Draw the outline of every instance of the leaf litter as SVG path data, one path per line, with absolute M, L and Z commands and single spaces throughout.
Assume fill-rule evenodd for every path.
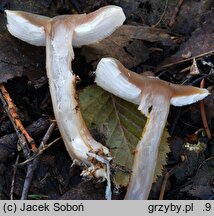
M 76 70 L 82 65 L 95 65 L 101 57 L 110 56 L 117 58 L 129 68 L 135 67 L 137 71 L 141 73 L 146 64 L 154 67 L 159 63 L 175 64 L 175 70 L 181 70 L 176 65 L 179 61 L 183 62 L 195 57 L 210 54 L 213 50 L 213 11 L 208 12 L 214 4 L 213 0 L 199 1 L 195 0 L 185 1 L 180 10 L 172 28 L 168 29 L 167 25 L 175 8 L 177 1 L 169 1 L 164 15 L 165 1 L 154 0 L 120 1 L 115 0 L 114 3 L 123 7 L 128 18 L 126 24 L 103 42 L 82 48 L 76 55 L 76 61 L 81 64 L 76 66 Z M 135 146 L 140 137 L 145 120 L 141 114 L 137 112 L 135 107 L 105 93 L 98 94 L 94 105 L 90 101 L 93 97 L 85 96 L 91 92 L 95 94 L 97 90 L 91 90 L 92 85 L 80 91 L 80 100 L 84 99 L 81 105 L 89 115 L 84 115 L 94 136 L 109 146 L 117 164 L 127 169 L 116 169 L 114 177 L 120 185 L 127 185 L 129 178 L 129 173 L 125 170 L 130 170 Z M 53 117 L 50 99 L 48 95 L 48 85 L 43 85 L 32 91 L 35 81 L 45 74 L 45 55 L 43 47 L 36 49 L 12 37 L 7 33 L 5 25 L 5 18 L 1 10 L 0 13 L 0 71 L 1 82 L 8 82 L 7 86 L 11 91 L 13 98 L 23 112 L 23 116 L 26 121 L 27 125 L 31 124 L 40 116 L 30 113 L 38 106 L 41 113 Z M 212 198 L 213 192 L 212 180 L 213 174 L 212 170 L 213 140 L 208 140 L 203 135 L 198 136 L 201 142 L 206 144 L 199 154 L 184 148 L 186 135 L 194 133 L 197 129 L 202 128 L 198 107 L 194 104 L 190 109 L 186 108 L 181 109 L 181 115 L 175 127 L 173 138 L 179 140 L 170 143 L 172 152 L 168 154 L 168 162 L 164 170 L 175 169 L 173 176 L 169 181 L 166 198 L 171 199 L 175 198 L 186 199 L 199 199 Z M 96 183 L 84 182 L 79 177 L 79 168 L 69 170 L 71 162 L 61 142 L 60 144 L 52 147 L 49 152 L 45 153 L 42 161 L 36 173 L 35 179 L 32 183 L 32 194 L 36 196 L 41 194 L 48 198 L 60 198 L 64 194 L 64 198 L 102 199 L 103 187 Z M 66 5 L 49 0 L 43 1 L 12 1 L 2 0 L 0 4 L 0 10 L 6 9 L 23 10 L 52 16 L 58 14 L 76 12 L 76 8 L 71 6 L 71 2 L 66 0 Z M 9 198 L 10 182 L 3 179 L 11 179 L 11 169 L 16 151 L 16 147 L 9 141 L 13 148 L 1 150 L 0 173 L 0 198 Z M 109 4 L 108 0 L 101 1 L 82 1 L 75 6 L 80 12 L 91 11 L 98 7 Z M 2 140 L 11 138 L 17 140 L 10 128 L 11 126 L 2 114 L 0 131 Z M 205 107 L 208 112 L 208 121 L 213 132 L 213 105 L 212 101 L 213 93 L 205 101 Z M 23 182 L 24 173 L 20 169 L 17 175 L 17 184 L 14 192 L 15 198 L 19 198 L 21 186 Z M 166 162 L 165 153 L 169 151 L 168 145 L 160 145 L 164 150 L 163 158 L 159 157 L 159 166 L 157 176 L 161 175 L 162 169 Z M 21 95 L 19 90 L 25 76 L 30 81 L 27 93 Z M 19 97 L 34 102 L 36 96 L 36 106 L 23 104 L 18 102 Z M 207 65 L 214 64 L 212 55 L 201 60 L 208 62 L 206 67 L 209 71 L 213 68 Z M 168 77 L 164 76 L 167 81 L 178 82 L 173 71 Z M 212 87 L 213 82 L 212 77 L 206 81 L 206 85 Z M 177 109 L 171 108 L 171 115 L 177 115 Z M 169 119 L 169 129 L 173 124 L 173 118 Z M 157 28 L 150 28 L 160 20 Z M 63 173 L 59 180 L 55 173 Z M 97 108 L 100 112 L 90 115 Z M 160 178 L 156 178 L 158 185 L 161 185 Z M 81 60 L 82 56 L 86 57 L 86 62 Z M 164 144 L 169 135 L 166 132 Z M 200 65 L 200 71 L 206 66 Z M 87 78 L 81 77 L 84 83 Z M 196 169 L 205 161 L 199 170 Z M 115 199 L 122 199 L 121 195 Z M 42 139 L 40 134 L 37 139 Z M 206 158 L 211 158 L 207 163 Z M 52 167 L 57 166 L 57 171 Z M 14 78 L 19 75 L 20 79 Z M 196 182 L 197 178 L 202 180 Z M 58 161 L 57 158 L 64 158 Z M 179 51 L 174 53 L 179 47 Z M 99 195 L 95 195 L 98 190 Z M 54 136 L 58 135 L 57 131 Z M 153 198 L 157 199 L 158 195 Z
M 165 60 L 161 65 L 163 66 L 161 67 L 167 67 L 197 58 L 207 55 L 211 55 L 214 51 L 214 45 L 213 40 L 214 42 L 214 10 L 211 10 L 205 17 L 205 22 L 202 24 L 203 25 L 193 32 L 191 36 L 186 42 L 181 45 L 179 51 Z M 185 53 L 186 54 L 189 53 L 191 54 L 185 58 L 184 57 Z
M 102 41 L 98 43 L 83 47 L 81 50 L 81 54 L 86 57 L 86 62 L 92 62 L 96 61 L 97 62 L 100 58 L 110 56 L 116 58 L 129 68 L 133 68 L 149 59 L 150 52 L 149 49 L 145 46 L 143 41 L 154 42 L 159 42 L 165 45 L 169 46 L 173 44 L 173 41 L 170 35 L 165 31 L 161 29 L 144 26 L 123 25 L 107 38 Z

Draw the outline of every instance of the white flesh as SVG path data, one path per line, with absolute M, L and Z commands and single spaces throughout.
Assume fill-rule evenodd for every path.
M 145 92 L 142 92 L 140 88 L 130 82 L 127 77 L 124 76 L 119 69 L 117 63 L 118 61 L 113 58 L 102 58 L 97 66 L 96 73 L 95 71 L 96 75 L 95 81 L 97 85 L 117 96 L 135 104 L 140 104 L 141 96 Z M 170 104 L 174 105 L 175 106 L 182 106 L 191 104 L 201 100 L 206 97 L 210 93 L 205 89 L 201 89 L 201 93 L 192 94 L 187 96 L 172 97 L 170 100 Z M 181 89 L 187 87 L 185 86 L 180 86 Z M 151 79 L 156 79 L 156 77 L 152 77 Z M 148 77 L 147 82 L 150 82 Z M 194 88 L 196 87 L 191 87 Z
M 5 11 L 7 15 L 7 23 L 8 21 L 7 27 L 9 32 L 14 36 L 30 44 L 38 46 L 45 46 L 45 31 L 43 26 L 38 26 L 31 23 L 30 21 L 23 17 L 19 15 L 19 12 L 15 11 L 5 10 Z M 50 18 L 37 15 L 33 15 L 36 17 L 41 18 L 41 17 L 48 20 Z
M 122 98 L 128 101 L 139 105 L 141 98 L 141 90 L 137 87 L 128 81 L 128 79 L 122 75 L 121 71 L 118 69 L 117 64 L 114 60 L 113 58 L 103 58 L 99 63 L 96 70 L 95 74 L 96 76 L 95 81 L 97 85 L 117 96 Z
M 194 103 L 203 99 L 210 94 L 209 93 L 206 89 L 203 94 L 196 94 L 188 96 L 175 97 L 171 98 L 170 103 L 175 106 L 181 106 L 188 105 Z
M 90 152 L 96 153 L 101 152 L 103 157 L 108 159 L 102 159 L 105 161 L 105 165 L 108 169 L 109 150 L 101 144 L 94 140 L 88 130 L 82 117 L 78 104 L 76 90 L 75 86 L 76 82 L 76 78 L 71 69 L 71 62 L 74 56 L 72 45 L 72 37 L 74 25 L 69 25 L 69 32 L 63 24 L 52 27 L 52 38 L 47 33 L 46 42 L 46 61 L 47 73 L 49 80 L 49 86 L 56 120 L 65 145 L 68 152 L 72 158 L 80 160 L 90 167 L 88 169 L 95 173 L 96 177 L 101 177 L 108 180 L 108 187 L 106 187 L 106 199 L 111 199 L 110 177 L 106 174 L 106 169 L 102 167 L 94 165 L 89 159 Z M 100 176 L 96 176 L 97 172 Z
M 87 164 L 89 164 L 87 153 L 90 151 L 97 152 L 99 149 L 107 155 L 109 154 L 109 150 L 105 147 L 99 143 L 94 140 L 91 136 L 86 126 L 81 114 L 80 110 L 78 106 L 76 90 L 75 85 L 75 76 L 71 70 L 71 62 L 74 57 L 72 46 L 72 35 L 74 27 L 73 25 L 69 26 L 69 30 L 63 25 L 57 25 L 52 31 L 52 37 L 47 34 L 46 54 L 47 62 L 47 73 L 49 80 L 49 84 L 55 117 L 61 134 L 65 143 L 65 145 L 71 157 L 75 159 L 76 158 L 81 160 Z
M 91 17 L 96 13 L 97 14 L 94 18 L 87 21 L 87 19 L 84 20 L 84 23 L 77 26 L 74 31 L 73 40 L 73 46 L 78 47 L 85 45 L 91 44 L 99 41 L 108 36 L 120 26 L 122 25 L 126 18 L 121 7 L 115 6 L 108 6 L 101 8 L 98 10 L 87 15 L 86 14 L 86 18 Z

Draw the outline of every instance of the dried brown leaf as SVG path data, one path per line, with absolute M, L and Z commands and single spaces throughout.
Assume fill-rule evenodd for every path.
M 208 13 L 202 26 L 193 32 L 191 37 L 184 43 L 181 46 L 178 52 L 177 52 L 162 63 L 162 67 L 167 67 L 176 64 L 180 63 L 209 54 L 213 52 L 214 50 L 214 10 L 213 10 Z M 185 54 L 188 54 L 186 53 L 190 53 L 192 54 L 188 58 L 184 58 Z
M 155 42 L 159 41 L 165 44 L 171 44 L 172 42 L 170 35 L 165 32 L 165 31 L 161 29 L 153 28 L 146 26 L 139 26 L 123 25 L 118 29 L 110 36 L 104 40 L 98 43 L 88 46 L 83 47 L 81 52 L 86 58 L 87 62 L 98 61 L 100 58 L 110 56 L 116 58 L 129 68 L 134 67 L 146 61 L 149 57 L 149 51 L 145 45 L 144 45 L 143 41 Z
M 45 74 L 45 48 L 38 47 L 32 46 L 17 39 L 10 35 L 6 27 L 7 21 L 6 23 L 6 18 L 5 14 L 0 14 L 0 82 L 7 82 L 7 80 L 11 79 L 18 76 L 27 76 L 30 80 L 34 80 L 39 78 Z M 21 10 L 34 13 L 41 14 L 48 16 L 56 15 L 57 11 L 56 12 L 57 7 L 52 7 L 53 5 L 50 1 L 36 0 L 38 1 L 30 0 L 11 0 L 9 1 L 0 1 L 0 8 L 1 6 L 3 11 L 4 9 L 15 10 Z
M 45 74 L 45 52 L 44 48 L 42 48 L 34 47 L 14 38 L 10 35 L 7 32 L 3 34 L 0 31 L 0 81 L 3 82 L 8 82 L 6 81 L 15 77 L 26 76 L 31 80 L 34 80 L 39 78 L 43 75 Z

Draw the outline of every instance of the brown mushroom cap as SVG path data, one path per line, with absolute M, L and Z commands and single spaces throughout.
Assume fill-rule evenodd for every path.
M 102 58 L 97 67 L 96 73 L 96 77 L 95 81 L 98 85 L 116 95 L 136 104 L 140 104 L 141 95 L 145 95 L 144 90 L 148 88 L 150 89 L 150 94 L 157 95 L 163 94 L 169 98 L 171 104 L 175 106 L 182 106 L 190 104 L 199 101 L 205 97 L 209 94 L 208 90 L 200 88 L 189 86 L 183 86 L 170 83 L 159 79 L 160 78 L 143 76 L 133 72 L 124 67 L 118 60 L 111 58 Z

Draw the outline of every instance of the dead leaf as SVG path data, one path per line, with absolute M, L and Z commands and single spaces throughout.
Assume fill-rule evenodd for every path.
M 207 186 L 198 185 L 196 186 L 192 186 L 192 187 L 188 189 L 188 193 L 192 195 L 194 197 L 204 200 L 210 200 L 208 199 L 213 198 L 214 194 L 214 190 L 213 192 L 211 186 L 207 185 Z
M 167 129 L 165 128 L 164 132 L 161 139 L 159 149 L 158 155 L 158 159 L 155 170 L 154 182 L 158 181 L 157 180 L 157 177 L 162 176 L 162 172 L 164 167 L 167 163 L 167 161 L 166 154 L 170 152 L 169 143 L 168 145 L 169 140 L 168 142 L 170 136 Z
M 6 81 L 15 77 L 27 76 L 30 80 L 34 80 L 39 78 L 43 75 L 45 74 L 45 49 L 43 48 L 34 47 L 14 38 L 10 35 L 7 32 L 3 34 L 0 31 L 0 51 L 1 49 L 0 56 L 0 81 L 3 82 L 8 82 Z
M 172 65 L 180 63 L 196 58 L 206 55 L 211 54 L 214 50 L 214 10 L 213 10 L 208 13 L 202 26 L 192 33 L 192 36 L 183 44 L 181 46 L 178 52 L 173 55 L 167 59 L 162 63 L 162 67 L 168 67 Z M 187 53 L 191 53 L 191 57 L 185 59 L 181 56 Z
M 195 59 L 196 58 L 193 58 L 193 62 L 190 68 L 190 75 L 196 75 L 200 74 L 199 67 L 198 69 L 197 63 Z
M 113 157 L 113 162 L 121 167 L 125 167 L 126 170 L 131 170 L 133 161 L 134 154 L 134 150 L 137 144 L 141 137 L 144 125 L 145 125 L 146 119 L 137 108 L 137 106 L 133 104 L 123 100 L 105 91 L 96 85 L 91 86 L 87 87 L 80 92 L 80 107 L 85 120 L 88 126 L 91 130 L 95 129 L 99 131 L 103 136 L 107 146 L 110 150 Z M 161 175 L 163 166 L 166 164 L 166 155 L 169 151 L 167 139 L 169 135 L 166 129 L 162 138 L 161 142 L 155 176 L 154 181 L 155 181 L 157 176 Z M 114 175 L 115 180 L 119 185 L 123 186 L 127 186 L 129 181 L 129 174 L 126 172 L 119 171 Z M 105 130 L 102 130 L 104 126 Z
M 15 38 L 15 37 L 11 36 L 6 27 L 7 22 L 6 21 L 6 17 L 4 14 L 0 14 L 0 82 L 8 82 L 6 81 L 15 77 L 26 76 L 31 80 L 34 80 L 39 78 L 45 74 L 45 48 L 38 47 L 32 46 Z M 56 15 L 56 8 L 50 6 L 52 5 L 51 1 L 46 1 L 40 0 L 36 1 L 32 0 L 11 0 L 9 1 L 1 1 L 0 5 L 3 9 L 18 10 L 22 10 L 34 13 L 43 14 L 47 16 L 51 16 Z
M 112 34 L 112 35 L 98 43 L 91 45 L 83 47 L 81 51 L 81 54 L 86 57 L 86 61 L 89 62 L 100 60 L 100 58 L 110 56 L 115 58 L 122 62 L 126 67 L 131 68 L 136 66 L 146 61 L 149 57 L 149 51 L 145 45 L 144 45 L 143 41 L 156 42 L 158 41 L 166 45 L 172 44 L 173 42 L 169 34 L 167 34 L 164 30 L 150 27 L 146 26 L 139 26 L 123 25 Z
M 213 183 L 214 174 L 213 169 L 213 160 L 210 160 L 205 163 L 198 169 L 196 174 L 192 179 L 191 181 L 190 181 L 186 184 L 184 186 L 180 191 L 181 193 L 185 193 L 186 194 L 191 198 L 203 199 L 204 200 L 213 199 L 214 195 L 214 191 L 212 187 Z

